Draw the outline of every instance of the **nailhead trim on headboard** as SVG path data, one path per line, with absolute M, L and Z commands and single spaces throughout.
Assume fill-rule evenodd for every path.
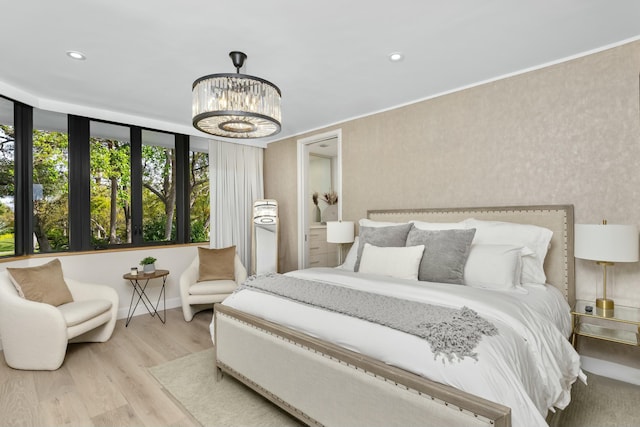
M 367 217 L 372 220 L 391 222 L 406 222 L 410 220 L 417 220 L 431 222 L 456 222 L 472 217 L 483 220 L 503 221 L 542 226 L 551 229 L 554 233 L 551 242 L 551 247 L 545 260 L 545 271 L 547 275 L 547 281 L 559 289 L 571 306 L 575 301 L 575 275 L 573 249 L 574 225 L 573 205 L 545 205 L 541 206 L 474 207 L 458 208 L 393 209 L 367 211 Z

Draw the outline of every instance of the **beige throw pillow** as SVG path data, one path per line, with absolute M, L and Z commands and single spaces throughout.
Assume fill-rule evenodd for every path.
M 202 281 L 217 280 L 235 280 L 235 274 L 234 263 L 236 251 L 235 245 L 230 247 L 219 249 L 211 249 L 198 247 L 199 265 L 199 273 L 198 282 Z
M 28 300 L 49 304 L 54 306 L 58 306 L 66 303 L 73 302 L 73 298 L 64 279 L 60 261 L 57 258 L 47 263 L 38 267 L 18 268 L 7 268 L 10 277 L 20 296 Z

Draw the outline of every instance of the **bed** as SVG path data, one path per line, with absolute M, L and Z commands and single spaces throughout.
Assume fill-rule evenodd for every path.
M 567 339 L 570 332 L 569 305 L 574 303 L 573 228 L 573 207 L 568 205 L 545 206 L 392 210 L 369 211 L 360 227 L 361 239 L 374 227 L 401 228 L 399 224 L 412 224 L 410 229 L 437 224 L 436 230 L 455 228 L 477 230 L 471 248 L 476 252 L 485 242 L 480 239 L 494 234 L 479 231 L 488 224 L 518 224 L 546 229 L 549 234 L 540 263 L 544 276 L 543 284 L 528 280 L 509 289 L 488 289 L 484 286 L 457 286 L 445 283 L 381 276 L 374 270 L 384 262 L 370 262 L 374 248 L 363 245 L 367 255 L 351 250 L 362 263 L 357 273 L 348 269 L 311 269 L 287 273 L 288 278 L 385 294 L 426 303 L 454 307 L 469 307 L 496 327 L 497 335 L 482 337 L 474 351 L 477 357 L 458 358 L 436 353 L 434 347 L 421 338 L 367 321 L 247 289 L 238 292 L 214 308 L 212 330 L 218 370 L 233 376 L 308 425 L 376 425 L 469 426 L 473 425 L 520 426 L 546 425 L 546 411 L 569 404 L 571 383 L 582 377 L 577 354 Z M 519 260 L 517 276 L 524 277 L 525 265 Z M 537 294 L 546 302 L 531 304 Z M 491 265 L 492 278 L 501 268 Z M 526 259 L 522 251 L 512 259 Z M 387 250 L 376 255 L 389 256 Z M 474 256 L 476 261 L 490 259 Z

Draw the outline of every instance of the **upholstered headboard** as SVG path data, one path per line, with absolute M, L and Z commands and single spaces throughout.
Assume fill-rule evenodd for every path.
M 381 210 L 369 210 L 366 215 L 370 220 L 396 222 L 406 222 L 410 220 L 417 220 L 431 222 L 455 222 L 470 218 L 510 222 L 536 225 L 550 229 L 553 233 L 549 250 L 545 259 L 544 267 L 547 278 L 547 282 L 560 289 L 571 306 L 575 301 L 575 274 L 573 248 L 574 234 L 574 224 L 573 205 L 547 205 L 543 206 L 478 207 L 468 208 L 401 209 Z

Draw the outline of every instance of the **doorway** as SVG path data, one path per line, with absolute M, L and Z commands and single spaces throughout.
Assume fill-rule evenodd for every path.
M 311 227 L 319 227 L 326 220 L 342 220 L 342 170 L 341 147 L 341 130 L 333 131 L 298 140 L 297 154 L 298 158 L 298 268 L 302 269 L 310 266 L 309 248 Z M 324 195 L 333 193 L 337 196 L 337 203 L 332 205 L 326 201 Z M 313 196 L 317 192 L 317 199 Z

